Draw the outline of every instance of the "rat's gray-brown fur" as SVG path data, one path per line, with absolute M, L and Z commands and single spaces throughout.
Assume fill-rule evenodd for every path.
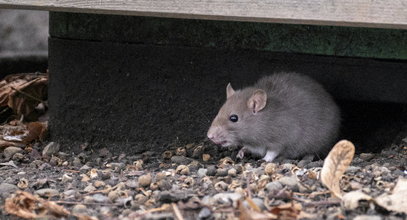
M 244 146 L 238 155 L 242 157 L 245 150 L 263 157 L 267 161 L 271 161 L 278 156 L 286 158 L 298 158 L 305 155 L 325 153 L 329 151 L 338 134 L 340 125 L 340 111 L 332 98 L 319 83 L 307 76 L 295 73 L 278 73 L 261 78 L 254 86 L 234 91 L 229 83 L 227 90 L 227 100 L 213 121 L 207 136 L 214 142 L 223 146 Z M 228 119 L 233 113 L 238 116 L 238 122 L 233 122 Z

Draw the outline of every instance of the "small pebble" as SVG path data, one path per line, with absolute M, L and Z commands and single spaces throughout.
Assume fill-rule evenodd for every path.
M 16 153 L 12 156 L 12 160 L 17 161 L 19 162 L 24 160 L 25 158 L 25 156 L 21 153 Z
M 176 169 L 176 173 L 183 175 L 188 175 L 190 171 L 189 172 L 189 167 L 184 165 L 179 165 Z
M 267 175 L 271 175 L 275 173 L 276 171 L 277 165 L 273 163 L 267 163 L 264 169 L 264 171 Z
M 362 160 L 367 161 L 368 161 L 372 160 L 375 156 L 375 154 L 369 153 L 361 153 L 359 156 Z
M 135 201 L 138 203 L 142 204 L 143 203 L 147 200 L 147 197 L 145 195 L 141 194 L 137 194 L 135 197 Z
M 190 172 L 196 172 L 200 167 L 201 166 L 198 161 L 194 160 L 189 164 L 188 165 Z
M 206 176 L 207 172 L 207 169 L 201 168 L 199 169 L 198 169 L 197 173 L 198 177 L 202 177 L 201 178 L 205 176 Z
M 170 203 L 177 202 L 181 200 L 188 198 L 188 194 L 184 191 L 170 191 L 172 192 L 166 191 L 162 191 L 158 193 L 157 198 L 158 201 L 164 203 Z
M 54 142 L 50 142 L 50 143 L 46 145 L 47 146 L 43 149 L 42 154 L 43 156 L 47 157 L 58 153 L 60 149 L 60 145 L 58 143 Z
M 64 174 L 63 175 L 61 179 L 62 182 L 64 183 L 71 182 L 73 178 L 72 177 L 70 174 L 66 173 Z
M 291 190 L 296 191 L 298 190 L 298 181 L 297 177 L 293 175 L 294 176 L 285 176 L 279 179 L 278 182 L 282 184 L 284 186 L 286 186 L 290 188 Z
M 51 156 L 51 158 L 49 162 L 52 166 L 58 166 L 62 164 L 62 160 L 59 158 L 55 156 Z
M 59 195 L 59 191 L 54 189 L 47 188 L 43 188 L 45 189 L 42 189 L 35 191 L 35 195 L 36 194 L 42 197 L 51 198 L 51 197 L 58 196 Z
M 105 166 L 112 169 L 121 169 L 125 167 L 125 164 L 123 163 L 110 163 Z
M 200 211 L 198 215 L 198 219 L 208 219 L 211 215 L 212 213 L 210 209 L 206 207 L 203 207 Z
M 85 205 L 81 204 L 79 204 L 75 205 L 72 209 L 72 214 L 75 215 L 87 215 L 87 207 Z
M 204 149 L 202 145 L 201 145 L 199 146 L 198 146 L 193 150 L 192 157 L 197 159 L 201 157 L 203 155 Z
M 206 175 L 209 176 L 215 176 L 217 171 L 216 167 L 213 165 L 209 166 L 208 166 Z
M 290 163 L 286 163 L 281 165 L 282 169 L 290 171 L 291 170 L 295 167 L 295 165 Z
M 222 204 L 230 204 L 231 200 L 235 205 L 238 202 L 236 201 L 242 198 L 242 195 L 238 193 L 217 193 L 219 194 L 215 194 L 212 198 L 214 201 L 215 202 Z M 211 204 L 209 205 L 213 205 L 215 204 Z
M 353 166 L 349 166 L 346 170 L 345 174 L 346 173 L 355 173 L 361 170 L 361 168 L 359 167 Z
M 211 158 L 212 157 L 208 154 L 203 154 L 202 156 L 202 160 L 206 162 L 210 160 Z
M 94 182 L 93 185 L 97 188 L 99 188 L 104 186 L 107 184 L 103 181 L 98 180 Z
M 122 192 L 124 191 L 117 190 L 113 190 L 115 191 L 110 191 L 107 196 L 111 202 L 113 202 L 120 197 L 127 197 L 126 193 Z
M 143 187 L 147 187 L 151 184 L 152 180 L 151 174 L 148 174 L 141 176 L 138 178 L 138 182 L 139 186 Z
M 228 184 L 223 181 L 221 181 L 217 182 L 214 186 L 216 191 L 217 190 L 218 192 L 225 191 L 226 191 L 228 187 Z
M 359 215 L 355 217 L 354 216 L 353 220 L 381 220 L 383 219 L 379 216 L 369 215 Z
M 160 190 L 162 191 L 166 190 L 170 190 L 172 187 L 171 183 L 169 183 L 171 182 L 165 179 L 161 179 L 163 180 L 158 181 L 158 183 L 157 183 Z
M 138 182 L 134 180 L 127 180 L 125 184 L 127 187 L 132 188 L 133 188 L 133 189 L 138 187 Z
M 257 206 L 258 207 L 262 210 L 265 210 L 266 208 L 264 204 L 264 203 L 263 199 L 255 197 L 256 198 L 252 198 L 252 200 Z M 250 207 L 247 201 L 245 200 L 243 203 L 243 205 L 247 206 L 245 207 Z
M 81 179 L 81 182 L 88 182 L 90 180 L 89 176 L 86 175 L 86 174 L 82 174 L 80 175 Z
M 87 192 L 91 192 L 96 191 L 96 188 L 92 185 L 87 185 L 89 186 L 85 187 L 83 191 Z
M 165 151 L 164 153 L 163 151 L 162 158 L 165 159 L 171 159 L 171 158 L 173 155 L 172 151 Z
M 99 150 L 99 156 L 103 158 L 108 158 L 112 156 L 112 155 L 109 150 L 105 147 Z
M 103 195 L 99 193 L 98 194 L 94 194 L 92 197 L 92 200 L 96 202 L 105 203 L 109 201 L 109 198 L 108 197 Z
M 235 177 L 237 174 L 237 170 L 233 168 L 232 168 L 228 170 L 228 175 L 232 177 Z
M 82 164 L 81 160 L 77 157 L 76 156 L 73 160 L 72 164 L 74 165 L 72 166 L 78 167 L 82 166 Z
M 186 156 L 186 149 L 184 147 L 181 147 L 177 148 L 175 153 L 176 153 L 177 156 Z
M 73 197 L 77 194 L 77 191 L 72 189 L 73 190 L 68 190 L 64 192 L 63 191 L 64 198 L 68 198 Z
M 85 164 L 85 165 L 82 166 L 79 170 L 84 172 L 88 172 L 91 168 L 91 167 Z
M 162 172 L 160 172 L 156 174 L 156 181 L 158 181 L 166 178 L 167 177 L 166 173 Z
M 191 162 L 192 160 L 192 159 L 182 156 L 172 156 L 171 158 L 171 162 L 178 164 L 186 165 L 187 164 Z
M 0 197 L 6 198 L 12 193 L 18 190 L 18 187 L 17 186 L 12 184 L 6 183 L 4 183 L 4 182 L 0 184 Z
M 23 150 L 21 148 L 17 147 L 8 147 L 4 149 L 3 154 L 6 160 L 8 160 L 12 158 L 14 154 L 19 153 L 21 153 Z
M 40 170 L 47 170 L 51 168 L 52 166 L 48 163 L 43 163 L 37 168 Z
M 99 174 L 98 175 L 98 170 L 96 169 L 92 169 L 89 171 L 89 175 L 91 179 L 95 179 L 98 178 Z
M 224 168 L 219 168 L 218 170 L 217 168 L 216 175 L 217 176 L 227 176 L 228 174 L 228 170 Z
M 306 165 L 305 164 L 305 168 L 309 168 L 307 169 L 317 167 L 321 167 L 323 166 L 323 162 L 325 161 L 321 160 L 318 160 L 320 161 L 315 161 L 311 162 Z

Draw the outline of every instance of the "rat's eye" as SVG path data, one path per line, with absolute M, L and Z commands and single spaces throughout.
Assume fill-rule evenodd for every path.
M 231 115 L 229 119 L 231 120 L 229 121 L 236 122 L 238 121 L 238 116 L 234 114 L 232 115 Z

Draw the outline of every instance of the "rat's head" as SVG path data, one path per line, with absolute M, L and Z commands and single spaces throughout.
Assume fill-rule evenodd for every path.
M 235 146 L 241 144 L 242 140 L 247 140 L 249 135 L 251 135 L 256 127 L 257 121 L 259 121 L 262 111 L 265 107 L 267 102 L 267 95 L 265 91 L 260 89 L 247 88 L 243 90 L 239 90 L 235 91 L 229 82 L 226 88 L 226 92 L 227 100 L 221 108 L 212 123 L 207 133 L 208 138 L 216 144 L 226 147 L 227 146 Z

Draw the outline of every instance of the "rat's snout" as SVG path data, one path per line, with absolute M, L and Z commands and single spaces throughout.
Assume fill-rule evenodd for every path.
M 207 133 L 207 137 L 212 141 L 214 141 L 214 140 L 216 137 L 216 127 L 211 126 Z
M 223 130 L 219 127 L 217 126 L 211 126 L 207 133 L 207 137 L 213 142 L 218 145 L 225 145 L 227 142 L 223 136 L 221 131 Z

